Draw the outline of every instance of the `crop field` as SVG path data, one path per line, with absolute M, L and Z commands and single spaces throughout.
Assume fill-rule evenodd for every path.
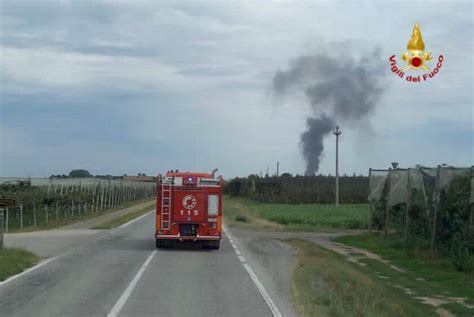
M 335 205 L 307 204 L 296 205 L 292 204 L 281 204 L 261 203 L 242 198 L 235 198 L 226 196 L 224 200 L 224 215 L 234 221 L 249 222 L 256 219 L 263 219 L 277 223 L 295 229 L 328 229 L 332 228 L 339 229 L 363 229 L 367 228 L 368 220 L 368 204 L 348 204 L 340 205 L 338 209 Z
M 340 205 L 338 209 L 335 205 L 321 205 L 317 204 L 301 205 L 275 204 L 255 204 L 250 207 L 260 216 L 264 218 L 284 225 L 293 224 L 300 224 L 320 227 L 352 229 L 361 229 L 367 227 L 368 211 L 368 205 L 362 204 L 352 204 Z

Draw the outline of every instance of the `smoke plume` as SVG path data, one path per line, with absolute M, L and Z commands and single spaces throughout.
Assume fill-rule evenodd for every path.
M 377 102 L 383 90 L 384 65 L 377 49 L 371 54 L 357 60 L 346 50 L 343 55 L 334 56 L 322 53 L 309 56 L 301 56 L 290 63 L 289 69 L 277 72 L 273 79 L 273 88 L 276 96 L 280 97 L 295 92 L 304 93 L 311 106 L 312 114 L 307 120 L 307 130 L 301 136 L 300 140 L 304 157 L 306 161 L 306 175 L 314 175 L 319 169 L 320 157 L 324 150 L 323 141 L 325 136 L 331 133 L 337 124 L 350 124 L 368 117 L 374 111 Z

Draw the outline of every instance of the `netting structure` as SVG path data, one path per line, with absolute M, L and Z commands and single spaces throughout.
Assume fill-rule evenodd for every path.
M 474 248 L 473 208 L 474 204 L 474 167 L 462 168 L 441 165 L 435 168 L 418 166 L 406 169 L 369 169 L 369 191 L 368 200 L 370 208 L 369 219 L 369 231 L 373 230 L 384 231 L 386 235 L 390 232 L 398 232 L 405 242 L 422 243 L 430 246 L 431 250 L 435 250 L 438 243 L 450 243 L 454 238 L 466 241 L 470 248 Z
M 108 209 L 124 206 L 142 200 L 154 197 L 156 193 L 156 184 L 152 182 L 125 181 L 117 179 L 80 178 L 76 179 L 9 179 L 3 178 L 0 187 L 0 196 L 16 199 L 16 206 L 4 209 L 4 223 L 6 233 L 11 229 L 21 229 L 25 226 L 47 226 L 49 222 L 54 221 L 59 222 L 64 219 L 72 219 L 82 215 L 100 213 Z

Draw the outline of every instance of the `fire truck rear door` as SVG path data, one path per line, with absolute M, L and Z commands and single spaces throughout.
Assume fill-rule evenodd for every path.
M 177 222 L 188 222 L 193 223 L 206 221 L 207 209 L 207 193 L 203 191 L 175 191 L 174 196 L 174 215 L 173 220 Z

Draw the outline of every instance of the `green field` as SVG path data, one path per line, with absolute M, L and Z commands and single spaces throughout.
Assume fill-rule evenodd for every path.
M 2 281 L 13 275 L 17 274 L 30 267 L 37 263 L 40 260 L 37 256 L 27 251 L 22 249 L 10 248 L 0 249 L 0 281 Z
M 256 202 L 243 198 L 236 198 L 225 196 L 223 203 L 223 211 L 226 221 L 232 225 L 238 224 L 249 227 L 266 227 L 276 229 L 279 227 L 288 229 L 301 230 L 340 229 L 362 229 L 367 228 L 368 218 L 368 204 L 347 204 L 341 205 L 337 209 L 335 205 L 305 204 L 298 205 L 290 204 L 273 204 Z M 269 223 L 262 222 L 262 220 L 268 221 Z
M 388 266 L 378 261 L 368 259 L 362 260 L 370 270 L 377 272 L 385 276 L 391 281 L 414 291 L 416 296 L 443 298 L 448 299 L 454 297 L 459 298 L 463 298 L 466 304 L 472 306 L 472 308 L 467 307 L 458 303 L 447 303 L 439 306 L 452 312 L 458 316 L 474 316 L 474 271 L 468 272 L 464 272 L 458 271 L 448 258 L 444 257 L 432 258 L 428 250 L 417 250 L 407 251 L 400 242 L 400 238 L 395 235 L 385 237 L 381 235 L 373 234 L 366 234 L 357 236 L 344 236 L 336 238 L 336 241 L 356 247 L 365 249 L 377 254 L 388 260 L 393 264 L 407 272 L 403 274 L 392 269 Z
M 300 316 L 435 316 L 434 308 L 420 303 L 399 289 L 382 282 L 366 268 L 346 261 L 342 256 L 303 240 L 288 240 L 287 242 L 297 249 L 296 262 L 293 268 L 290 290 L 293 303 Z
M 287 241 L 299 251 L 293 272 L 291 290 L 295 306 L 302 316 L 343 316 L 425 316 L 445 313 L 457 316 L 474 316 L 474 272 L 458 272 L 448 257 L 431 258 L 429 250 L 406 250 L 398 235 L 390 235 L 386 238 L 376 234 L 363 234 L 355 236 L 340 236 L 335 241 L 374 252 L 407 272 L 402 273 L 392 269 L 389 265 L 374 259 L 364 258 L 364 254 L 358 254 L 360 262 L 366 266 L 357 266 L 347 261 L 343 257 L 305 241 L 293 240 Z M 244 228 L 257 230 L 336 231 L 347 229 L 363 229 L 367 227 L 368 209 L 367 204 L 357 204 L 341 205 L 338 209 L 333 205 L 320 205 L 314 204 L 298 205 L 262 203 L 243 198 L 224 197 L 224 215 L 226 223 Z M 436 303 L 432 306 L 422 304 L 420 296 Z M 411 290 L 412 296 L 402 289 Z

